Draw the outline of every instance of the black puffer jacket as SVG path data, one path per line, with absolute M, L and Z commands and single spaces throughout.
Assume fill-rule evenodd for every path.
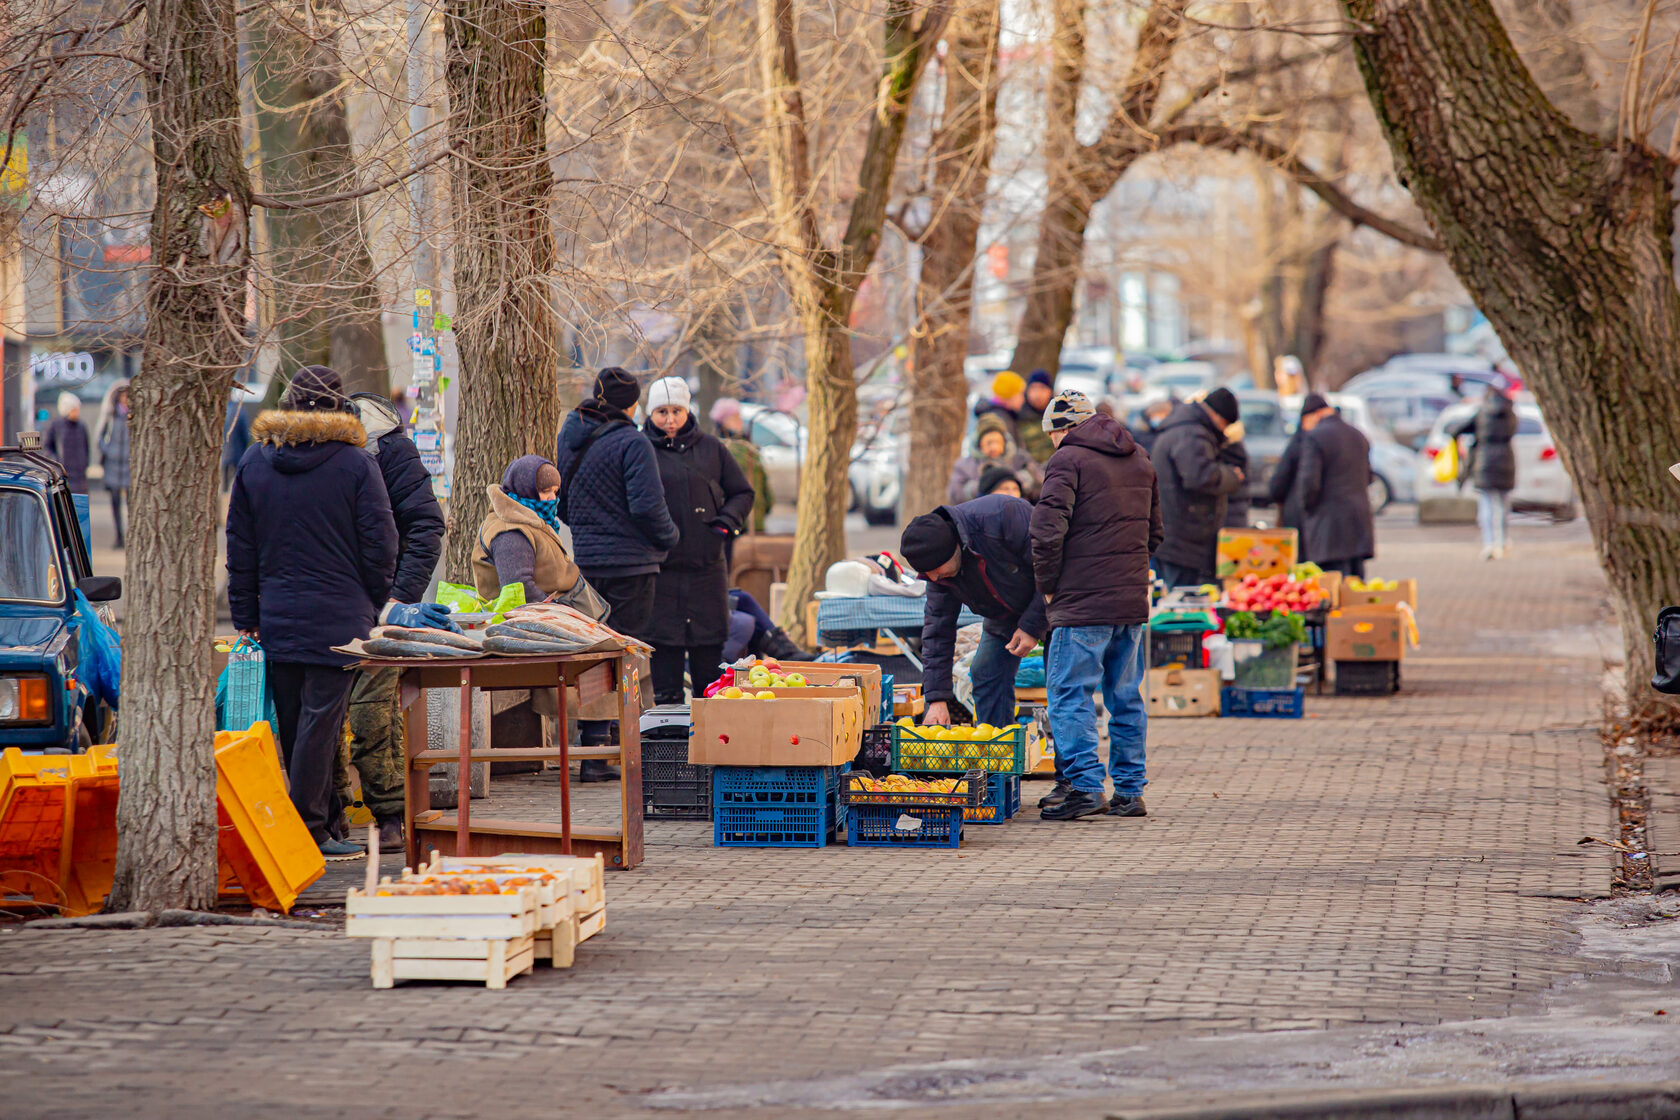
M 1160 561 L 1205 572 L 1216 571 L 1217 534 L 1224 522 L 1229 497 L 1241 484 L 1236 469 L 1219 461 L 1223 432 L 1200 402 L 1186 402 L 1178 405 L 1161 426 L 1150 455 L 1159 481 L 1161 515 L 1165 536 L 1154 555 Z
M 1305 432 L 1299 428 L 1290 439 L 1268 479 L 1268 494 L 1270 501 L 1279 508 L 1279 527 L 1301 529 L 1304 523 L 1299 490 L 1296 484 Z M 1303 561 L 1313 559 L 1303 546 L 1301 557 Z
M 923 688 L 928 702 L 955 700 L 952 679 L 955 641 L 961 608 L 966 606 L 985 619 L 984 630 L 1007 640 L 1017 628 L 1041 640 L 1048 629 L 1044 602 L 1035 585 L 1031 554 L 1031 504 L 1010 494 L 990 494 L 960 504 L 940 506 L 934 512 L 952 522 L 959 540 L 963 559 L 955 576 L 947 581 L 928 581 L 922 634 Z
M 660 569 L 656 585 L 653 617 L 643 637 L 656 647 L 722 645 L 728 637 L 728 574 L 724 542 L 742 530 L 753 510 L 754 490 L 733 455 L 720 439 L 700 431 L 692 414 L 676 436 L 667 436 L 649 421 L 643 430 L 653 445 L 666 505 L 677 528 L 679 538 Z
M 1297 485 L 1304 513 L 1303 531 L 1304 553 L 1318 564 L 1374 557 L 1374 521 L 1368 496 L 1370 448 L 1366 436 L 1334 414 L 1322 418 L 1303 438 Z
M 591 399 L 567 416 L 559 435 L 555 464 L 564 478 L 571 470 L 581 448 L 595 430 L 611 425 L 586 451 L 562 499 L 561 514 L 572 533 L 575 560 L 587 578 L 619 577 L 656 573 L 679 538 L 666 503 L 652 445 L 641 431 L 615 410 L 611 415 Z
M 1468 474 L 1478 490 L 1511 492 L 1516 487 L 1516 458 L 1512 443 L 1518 429 L 1518 421 L 1513 404 L 1505 394 L 1490 388 L 1480 407 L 1473 416 L 1454 426 L 1448 433 L 1455 437 L 1465 434 L 1473 435 L 1473 461 Z
M 444 516 L 432 489 L 432 477 L 426 469 L 393 404 L 373 394 L 357 394 L 351 399 L 367 434 L 368 450 L 374 452 L 389 498 L 399 537 L 399 557 L 390 597 L 401 604 L 422 602 L 440 555 L 445 526 Z
M 1149 620 L 1149 558 L 1163 542 L 1162 505 L 1155 467 L 1125 427 L 1113 418 L 1099 414 L 1073 428 L 1047 463 L 1044 487 L 1031 519 L 1033 567 L 1040 592 L 1051 596 L 1047 615 L 1051 627 L 1138 625 Z
M 340 411 L 267 411 L 252 426 L 253 443 L 241 461 L 232 489 L 226 528 L 229 605 L 236 629 L 258 632 L 266 657 L 274 661 L 343 666 L 354 660 L 329 648 L 367 635 L 389 597 L 397 562 L 398 536 L 385 486 L 374 458 L 362 452 L 366 435 L 356 416 Z

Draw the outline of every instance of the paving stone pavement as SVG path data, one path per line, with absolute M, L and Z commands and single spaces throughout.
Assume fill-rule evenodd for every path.
M 17 1116 L 472 1116 L 531 1103 L 617 1115 L 643 1112 L 666 1089 L 696 1091 L 766 1080 L 853 1074 L 890 1064 L 957 1059 L 1026 1061 L 1212 1036 L 1358 1024 L 1435 1024 L 1532 1010 L 1552 986 L 1584 970 L 1569 920 L 1610 883 L 1604 849 L 1575 842 L 1610 829 L 1596 734 L 1604 660 L 1618 645 L 1585 529 L 1522 523 L 1511 560 L 1477 564 L 1472 528 L 1419 528 L 1387 518 L 1375 573 L 1420 578 L 1422 647 L 1405 665 L 1403 694 L 1379 700 L 1308 696 L 1306 720 L 1157 720 L 1150 728 L 1149 818 L 1046 824 L 1030 812 L 1005 827 L 968 829 L 961 851 L 712 849 L 708 823 L 649 822 L 646 866 L 608 876 L 608 926 L 568 971 L 539 970 L 498 992 L 445 983 L 370 990 L 367 946 L 326 929 L 228 927 L 127 932 L 52 931 L 0 924 L 0 1115 Z M 550 777 L 498 784 L 497 797 L 542 795 Z M 1082 1115 L 1047 1101 L 1045 1114 Z M 731 1113 L 789 1115 L 785 1107 Z

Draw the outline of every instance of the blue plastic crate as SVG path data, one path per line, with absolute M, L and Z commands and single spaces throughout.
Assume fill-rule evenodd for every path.
M 963 825 L 963 809 L 958 807 L 938 808 L 918 808 L 884 805 L 852 805 L 847 818 L 848 844 L 852 846 L 922 847 L 955 848 L 960 847 Z M 912 827 L 900 827 L 901 819 L 916 822 Z
M 840 775 L 850 769 L 849 764 L 837 767 L 714 767 L 712 773 L 712 812 L 715 846 L 794 847 L 820 847 L 837 840 L 847 821 L 847 806 L 838 797 Z
M 964 809 L 964 823 L 990 825 L 1001 824 L 1011 819 L 1018 813 L 1021 803 L 1021 775 L 991 775 L 985 801 L 980 807 Z
M 715 766 L 712 772 L 714 805 L 751 805 L 762 804 L 815 805 L 834 798 L 841 774 L 851 769 L 848 763 L 834 767 L 759 767 Z
M 1221 716 L 1248 718 L 1302 718 L 1304 711 L 1304 688 L 1284 689 L 1243 689 L 1228 687 L 1221 689 Z

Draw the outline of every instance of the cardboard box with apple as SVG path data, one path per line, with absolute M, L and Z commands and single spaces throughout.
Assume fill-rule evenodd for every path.
M 1326 623 L 1326 651 L 1331 661 L 1398 661 L 1403 659 L 1407 642 L 1407 622 L 1399 605 L 1376 605 L 1372 606 L 1346 607 L 1331 613 Z
M 694 730 L 689 742 L 689 762 L 698 765 L 731 766 L 837 766 L 851 761 L 859 752 L 864 725 L 864 704 L 858 688 L 788 687 L 760 690 L 753 696 L 730 696 L 722 692 L 710 698 L 695 699 L 690 706 Z

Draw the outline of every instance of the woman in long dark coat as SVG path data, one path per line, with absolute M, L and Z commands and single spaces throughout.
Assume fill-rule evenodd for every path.
M 646 434 L 654 446 L 667 507 L 679 531 L 679 540 L 662 565 L 656 581 L 653 617 L 645 636 L 654 646 L 652 674 L 656 703 L 673 704 L 683 702 L 685 663 L 697 693 L 718 676 L 729 627 L 728 574 L 724 543 L 741 532 L 753 509 L 754 490 L 732 454 L 718 438 L 701 432 L 689 407 L 690 393 L 685 380 L 667 376 L 648 387 Z
M 1501 388 L 1490 386 L 1477 412 L 1449 429 L 1447 434 L 1454 439 L 1467 434 L 1472 437 L 1471 462 L 1461 468 L 1460 481 L 1471 478 L 1478 492 L 1478 522 L 1483 542 L 1481 560 L 1503 559 L 1507 553 L 1510 492 L 1515 489 L 1517 465 L 1512 443 L 1519 426 L 1512 400 Z

